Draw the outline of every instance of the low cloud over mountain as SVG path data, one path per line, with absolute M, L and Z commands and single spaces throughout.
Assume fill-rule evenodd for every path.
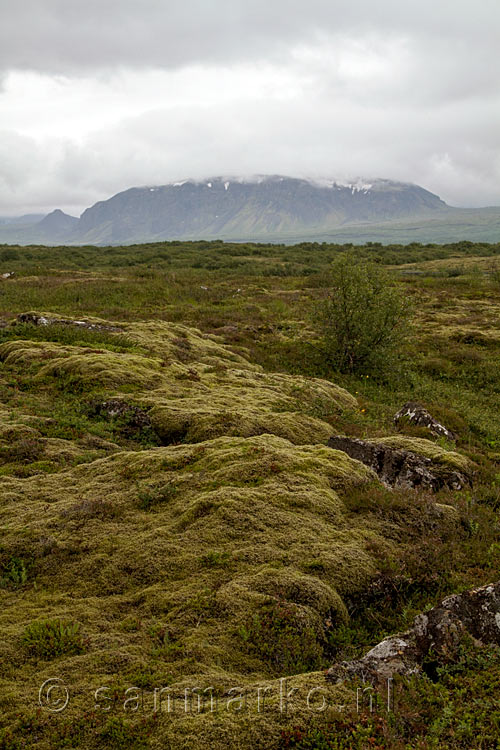
M 0 226 L 0 240 L 24 243 L 67 244 L 120 244 L 175 239 L 219 239 L 289 242 L 304 240 L 317 241 L 366 241 L 456 240 L 461 238 L 494 239 L 500 216 L 500 209 L 464 210 L 451 208 L 436 195 L 416 185 L 383 179 L 331 180 L 309 180 L 278 176 L 259 176 L 251 178 L 215 177 L 200 180 L 186 180 L 161 186 L 134 187 L 86 209 L 78 220 L 57 209 L 37 223 L 24 226 L 18 223 Z

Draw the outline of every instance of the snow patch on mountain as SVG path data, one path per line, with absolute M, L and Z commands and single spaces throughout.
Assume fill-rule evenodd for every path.
M 385 178 L 373 178 L 357 177 L 353 178 L 339 177 L 334 178 L 317 176 L 313 177 L 289 177 L 278 175 L 224 175 L 199 179 L 189 178 L 179 181 L 167 183 L 161 187 L 180 187 L 186 184 L 210 187 L 223 187 L 226 192 L 232 183 L 243 185 L 247 184 L 280 183 L 290 180 L 296 180 L 305 182 L 315 187 L 339 190 L 349 190 L 352 194 L 359 193 L 366 194 L 372 191 L 385 190 L 396 187 L 410 186 L 411 183 L 398 181 Z

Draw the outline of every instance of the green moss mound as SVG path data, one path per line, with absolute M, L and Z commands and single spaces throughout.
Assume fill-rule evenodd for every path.
M 147 684 L 176 685 L 204 683 L 248 685 L 277 673 L 276 654 L 248 645 L 248 623 L 266 616 L 281 653 L 288 654 L 287 643 L 300 643 L 300 635 L 314 636 L 316 645 L 305 652 L 304 661 L 284 661 L 289 667 L 321 665 L 329 629 L 348 618 L 341 595 L 364 584 L 376 573 L 376 562 L 369 550 L 371 544 L 385 544 L 378 531 L 359 524 L 353 529 L 339 493 L 373 478 L 370 470 L 343 454 L 323 446 L 297 446 L 277 436 L 265 435 L 249 438 L 224 437 L 194 445 L 164 447 L 136 452 L 123 452 L 62 472 L 24 479 L 0 477 L 2 523 L 8 530 L 2 553 L 5 559 L 31 557 L 30 582 L 15 593 L 3 589 L 0 622 L 4 636 L 0 649 L 8 698 L 3 701 L 6 714 L 13 717 L 21 700 L 27 700 L 35 680 L 41 679 L 49 670 L 34 648 L 28 659 L 18 647 L 31 624 L 40 620 L 73 622 L 86 645 L 81 654 L 57 654 L 57 669 L 65 674 L 76 690 L 75 708 L 82 708 L 89 674 L 97 684 L 120 686 L 122 681 L 142 679 Z M 340 565 L 320 577 L 304 570 L 308 557 L 321 558 L 323 549 L 335 554 Z M 145 511 L 140 501 L 148 491 L 158 499 Z
M 473 467 L 471 461 L 464 456 L 454 451 L 448 450 L 433 442 L 424 438 L 411 437 L 400 435 L 395 435 L 381 438 L 373 441 L 387 445 L 392 448 L 410 451 L 430 459 L 435 463 L 449 469 L 454 469 L 467 475 L 471 473 Z
M 163 444 L 201 441 L 227 435 L 248 437 L 268 433 L 277 435 L 298 444 L 326 443 L 332 432 L 331 424 L 341 413 L 357 410 L 357 402 L 347 391 L 325 380 L 265 372 L 219 343 L 218 339 L 182 325 L 165 323 L 110 323 L 97 319 L 88 319 L 86 324 L 117 332 L 106 333 L 107 340 L 122 340 L 124 336 L 145 353 L 76 346 L 49 340 L 11 340 L 0 345 L 0 360 L 16 372 L 23 371 L 36 383 L 52 385 L 56 389 L 82 393 L 96 391 L 106 400 L 127 392 L 134 392 L 134 403 L 147 411 L 153 427 Z M 31 326 L 38 338 L 45 332 L 51 335 L 55 325 L 62 327 L 65 341 L 72 319 L 65 319 L 64 324 Z M 48 314 L 29 313 L 37 319 L 58 320 Z M 78 335 L 82 335 L 79 321 L 75 321 Z M 23 325 L 22 330 L 24 336 L 29 326 Z
M 186 442 L 195 442 L 224 435 L 250 436 L 265 433 L 275 434 L 298 444 L 326 443 L 333 429 L 324 419 L 333 419 L 344 411 L 357 409 L 356 401 L 344 390 L 326 381 L 237 369 L 216 371 L 199 368 L 190 372 L 176 371 L 174 384 L 171 380 L 168 385 L 141 399 L 142 404 L 151 407 L 150 415 L 156 430 L 165 442 L 175 441 L 180 435 Z
M 27 732 L 40 750 L 58 747 L 278 747 L 281 726 L 289 724 L 290 714 L 282 712 L 282 678 L 300 691 L 292 713 L 297 723 L 309 719 L 308 691 L 320 688 L 331 706 L 347 702 L 349 690 L 325 684 L 321 670 L 331 662 L 332 633 L 349 627 L 348 601 L 357 600 L 380 576 L 381 561 L 403 554 L 408 534 L 398 514 L 355 513 L 342 500 L 377 480 L 370 468 L 325 445 L 337 422 L 357 411 L 357 402 L 347 391 L 323 379 L 265 372 L 212 336 L 182 325 L 162 322 L 116 323 L 97 319 L 59 321 L 55 318 L 30 339 L 27 323 L 22 326 L 23 339 L 7 339 L 0 346 L 0 387 L 9 400 L 0 412 L 0 611 L 1 709 L 6 732 L 0 739 L 5 747 L 21 747 Z M 71 702 L 59 721 L 36 713 L 38 686 L 59 675 L 70 688 Z M 428 441 L 398 437 L 388 439 L 445 465 L 463 458 Z M 164 689 L 179 708 L 175 720 L 153 710 L 154 690 Z M 197 700 L 193 687 L 217 695 L 221 710 L 191 711 Z M 122 713 L 131 688 L 140 691 L 145 716 Z M 108 716 L 94 695 L 99 686 L 108 686 L 115 711 Z M 111 401 L 134 407 L 117 417 L 103 405 Z M 248 709 L 240 711 L 228 701 L 236 687 Z M 256 711 L 259 690 L 268 690 L 268 711 Z M 134 419 L 141 426 L 142 438 L 134 433 Z M 190 711 L 183 710 L 188 690 Z M 154 434 L 162 444 L 152 448 Z

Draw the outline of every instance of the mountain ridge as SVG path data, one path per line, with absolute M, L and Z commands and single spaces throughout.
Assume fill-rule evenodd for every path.
M 166 240 L 217 239 L 239 241 L 295 242 L 300 241 L 359 241 L 364 239 L 391 242 L 418 241 L 454 241 L 462 239 L 493 241 L 500 239 L 500 208 L 474 209 L 459 209 L 449 206 L 437 195 L 416 184 L 381 178 L 364 179 L 299 178 L 279 175 L 256 175 L 248 177 L 221 176 L 128 188 L 86 209 L 78 220 L 57 209 L 35 224 L 0 226 L 0 241 L 21 243 L 114 245 Z

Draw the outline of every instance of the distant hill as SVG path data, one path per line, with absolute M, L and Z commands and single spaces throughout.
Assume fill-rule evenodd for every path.
M 13 217 L 11 216 L 0 216 L 0 225 L 26 225 L 38 223 L 40 221 L 44 218 L 44 214 L 27 214 Z
M 41 220 L 37 225 L 37 230 L 45 233 L 49 238 L 59 236 L 64 238 L 77 230 L 79 222 L 77 218 L 69 215 L 58 209 L 56 209 Z
M 386 242 L 479 240 L 500 242 L 500 208 L 474 209 L 456 209 L 449 206 L 436 195 L 417 185 L 384 179 L 358 180 L 348 183 L 335 180 L 310 180 L 278 176 L 261 176 L 252 178 L 215 177 L 200 181 L 188 180 L 161 186 L 135 187 L 122 192 L 85 210 L 79 220 L 56 210 L 36 224 L 0 226 L 0 242 L 54 244 L 126 244 L 168 239 L 213 239 L 294 242 L 300 241 L 361 242 L 370 240 Z

